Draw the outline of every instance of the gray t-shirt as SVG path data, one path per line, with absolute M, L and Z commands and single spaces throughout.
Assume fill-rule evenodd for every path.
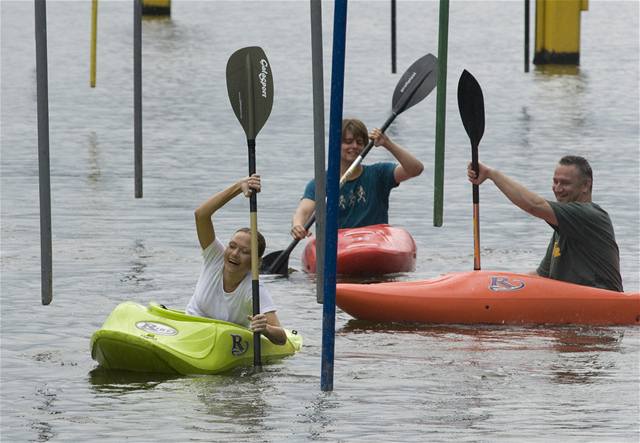
M 584 203 L 576 202 L 564 203 L 549 201 L 558 221 L 558 225 L 553 227 L 554 231 L 545 256 L 537 269 L 537 273 L 542 276 L 578 284 L 623 292 L 619 262 L 619 250 L 615 239 L 614 230 L 608 213 L 594 203 Z

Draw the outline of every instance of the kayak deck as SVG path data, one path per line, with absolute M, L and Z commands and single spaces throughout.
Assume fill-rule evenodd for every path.
M 447 274 L 434 279 L 405 282 L 395 282 L 372 284 L 337 284 L 336 303 L 344 311 L 357 319 L 375 321 L 420 322 L 439 324 L 578 324 L 601 325 L 640 325 L 640 293 L 623 293 L 573 284 L 532 275 L 485 271 L 474 271 Z
M 215 374 L 225 372 L 239 366 L 250 366 L 253 362 L 253 332 L 239 325 L 217 320 L 187 315 L 183 312 L 165 308 L 156 304 L 151 304 L 147 307 L 133 302 L 124 302 L 117 306 L 108 317 L 100 330 L 93 334 L 90 345 L 92 357 L 104 368 L 142 372 L 173 374 Z M 266 337 L 261 337 L 261 351 L 263 362 L 291 355 L 299 351 L 302 345 L 302 337 L 294 331 L 287 331 L 287 343 L 281 346 L 273 344 Z
M 384 224 L 379 224 L 355 228 L 338 229 L 337 252 L 337 274 L 355 276 L 369 276 L 412 271 L 415 269 L 417 247 L 413 238 L 405 229 Z M 316 238 L 311 238 L 303 251 L 302 261 L 304 272 L 311 273 L 316 273 Z

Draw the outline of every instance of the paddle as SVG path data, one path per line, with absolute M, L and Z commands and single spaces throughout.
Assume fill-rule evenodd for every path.
M 401 77 L 395 89 L 392 99 L 392 112 L 380 129 L 383 133 L 398 115 L 421 101 L 435 88 L 437 79 L 437 58 L 431 54 L 427 54 L 414 62 Z M 288 261 L 290 254 L 300 240 L 295 238 L 285 250 L 272 252 L 263 257 L 261 268 L 261 272 L 265 274 L 273 274 L 288 275 Z M 371 139 L 364 149 L 340 179 L 340 187 L 345 183 L 351 174 L 359 165 L 375 144 Z M 303 226 L 308 231 L 315 221 L 315 211 Z
M 468 71 L 464 70 L 460 77 L 458 85 L 458 103 L 460 115 L 465 129 L 471 142 L 472 158 L 472 167 L 477 175 L 478 171 L 478 146 L 483 135 L 485 125 L 483 93 L 480 86 L 476 80 Z M 474 270 L 480 270 L 480 241 L 479 218 L 479 185 L 472 185 L 473 189 L 473 220 L 474 242 Z
M 234 112 L 245 132 L 247 139 L 249 172 L 250 176 L 256 172 L 255 145 L 255 139 L 258 133 L 265 123 L 271 112 L 273 101 L 273 81 L 270 65 L 264 52 L 260 47 L 245 47 L 232 54 L 228 61 L 226 69 L 226 79 L 229 98 Z M 252 287 L 253 315 L 260 314 L 259 291 L 259 266 L 257 228 L 257 197 L 255 191 L 250 197 L 251 249 Z M 253 336 L 254 347 L 254 366 L 261 367 L 260 333 L 256 331 Z

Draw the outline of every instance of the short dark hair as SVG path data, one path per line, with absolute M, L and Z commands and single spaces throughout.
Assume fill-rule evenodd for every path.
M 258 257 L 261 258 L 266 248 L 266 241 L 263 235 L 258 231 L 257 230 L 258 250 Z M 251 229 L 246 227 L 245 227 L 238 229 L 234 234 L 239 232 L 243 232 L 248 234 L 251 235 Z
M 365 124 L 361 121 L 357 119 L 351 118 L 347 118 L 342 120 L 342 131 L 341 140 L 345 140 L 344 139 L 346 131 L 351 132 L 355 139 L 362 139 L 363 143 L 366 145 L 369 138 L 367 128 Z
M 560 158 L 559 164 L 567 166 L 572 165 L 576 167 L 580 173 L 581 177 L 585 180 L 588 179 L 591 183 L 590 189 L 592 188 L 593 180 L 593 176 L 592 169 L 588 161 L 584 157 L 572 155 L 568 155 Z

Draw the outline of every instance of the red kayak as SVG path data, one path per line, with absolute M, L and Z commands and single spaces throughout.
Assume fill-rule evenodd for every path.
M 416 259 L 416 245 L 414 239 L 405 229 L 384 224 L 378 224 L 357 228 L 338 229 L 337 258 L 337 274 L 354 276 L 379 275 L 393 273 L 414 271 Z M 310 273 L 316 273 L 316 241 L 313 237 L 307 244 L 302 255 L 303 270 Z
M 448 274 L 429 280 L 367 284 L 338 284 L 336 291 L 336 304 L 344 311 L 357 319 L 376 321 L 421 322 L 439 324 L 578 324 L 601 325 L 640 325 L 640 293 L 624 293 L 578 285 L 537 276 L 504 272 L 472 271 Z

